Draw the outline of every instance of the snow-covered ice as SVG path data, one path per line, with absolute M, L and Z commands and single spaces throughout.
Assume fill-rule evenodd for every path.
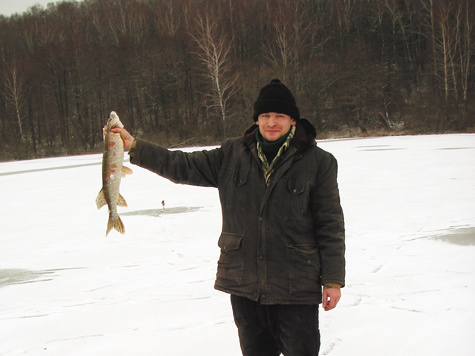
M 213 289 L 218 253 L 217 241 L 221 227 L 221 213 L 216 189 L 176 185 L 128 162 L 134 173 L 121 181 L 121 192 L 130 206 L 118 209 L 126 228 L 125 236 L 112 231 L 106 238 L 107 208 L 95 209 L 95 198 L 101 186 L 101 154 L 0 163 L 0 355 L 82 355 L 239 356 L 240 350 L 228 296 Z M 319 145 L 335 155 L 339 163 L 339 181 L 347 232 L 347 282 L 340 305 L 333 311 L 320 313 L 322 344 L 320 355 L 411 356 L 474 355 L 475 344 L 475 134 L 454 134 L 448 135 L 390 137 L 320 141 Z

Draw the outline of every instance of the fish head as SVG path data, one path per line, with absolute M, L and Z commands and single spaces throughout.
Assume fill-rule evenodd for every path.
M 107 123 L 107 126 L 109 130 L 113 128 L 124 128 L 124 126 L 121 122 L 117 114 L 113 111 L 110 114 L 110 116 Z

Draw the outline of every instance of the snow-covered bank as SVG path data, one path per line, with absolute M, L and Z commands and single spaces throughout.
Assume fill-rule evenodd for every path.
M 122 181 L 121 191 L 130 206 L 119 210 L 126 228 L 125 236 L 112 232 L 105 238 L 107 211 L 95 209 L 95 198 L 101 186 L 100 154 L 5 163 L 0 164 L 1 225 L 0 242 L 0 355 L 175 355 L 238 356 L 240 352 L 228 296 L 213 290 L 221 217 L 217 191 L 213 189 L 175 185 L 145 170 L 129 165 L 135 173 Z M 339 161 L 339 181 L 347 231 L 347 285 L 338 309 L 321 313 L 322 355 L 410 356 L 455 354 L 469 356 L 475 349 L 475 134 L 389 137 L 319 142 L 320 146 L 334 154 Z

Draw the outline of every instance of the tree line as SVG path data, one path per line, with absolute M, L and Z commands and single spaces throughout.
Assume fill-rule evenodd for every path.
M 315 124 L 319 137 L 380 134 L 457 132 L 474 130 L 474 3 L 469 0 L 98 0 L 66 1 L 33 7 L 23 14 L 0 18 L 0 160 L 98 152 L 102 149 L 102 128 L 112 110 L 116 111 L 129 131 L 140 137 L 156 140 L 167 146 L 220 143 L 224 138 L 239 135 L 252 123 L 252 105 L 261 87 L 274 78 L 279 78 L 293 91 L 303 116 Z

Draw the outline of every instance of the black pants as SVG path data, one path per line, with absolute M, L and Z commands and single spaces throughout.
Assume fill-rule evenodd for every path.
M 318 356 L 320 345 L 320 335 L 318 325 L 318 305 L 264 305 L 246 298 L 231 295 L 231 301 L 234 317 L 238 330 L 241 348 L 243 356 L 277 356 L 281 354 L 285 356 Z

